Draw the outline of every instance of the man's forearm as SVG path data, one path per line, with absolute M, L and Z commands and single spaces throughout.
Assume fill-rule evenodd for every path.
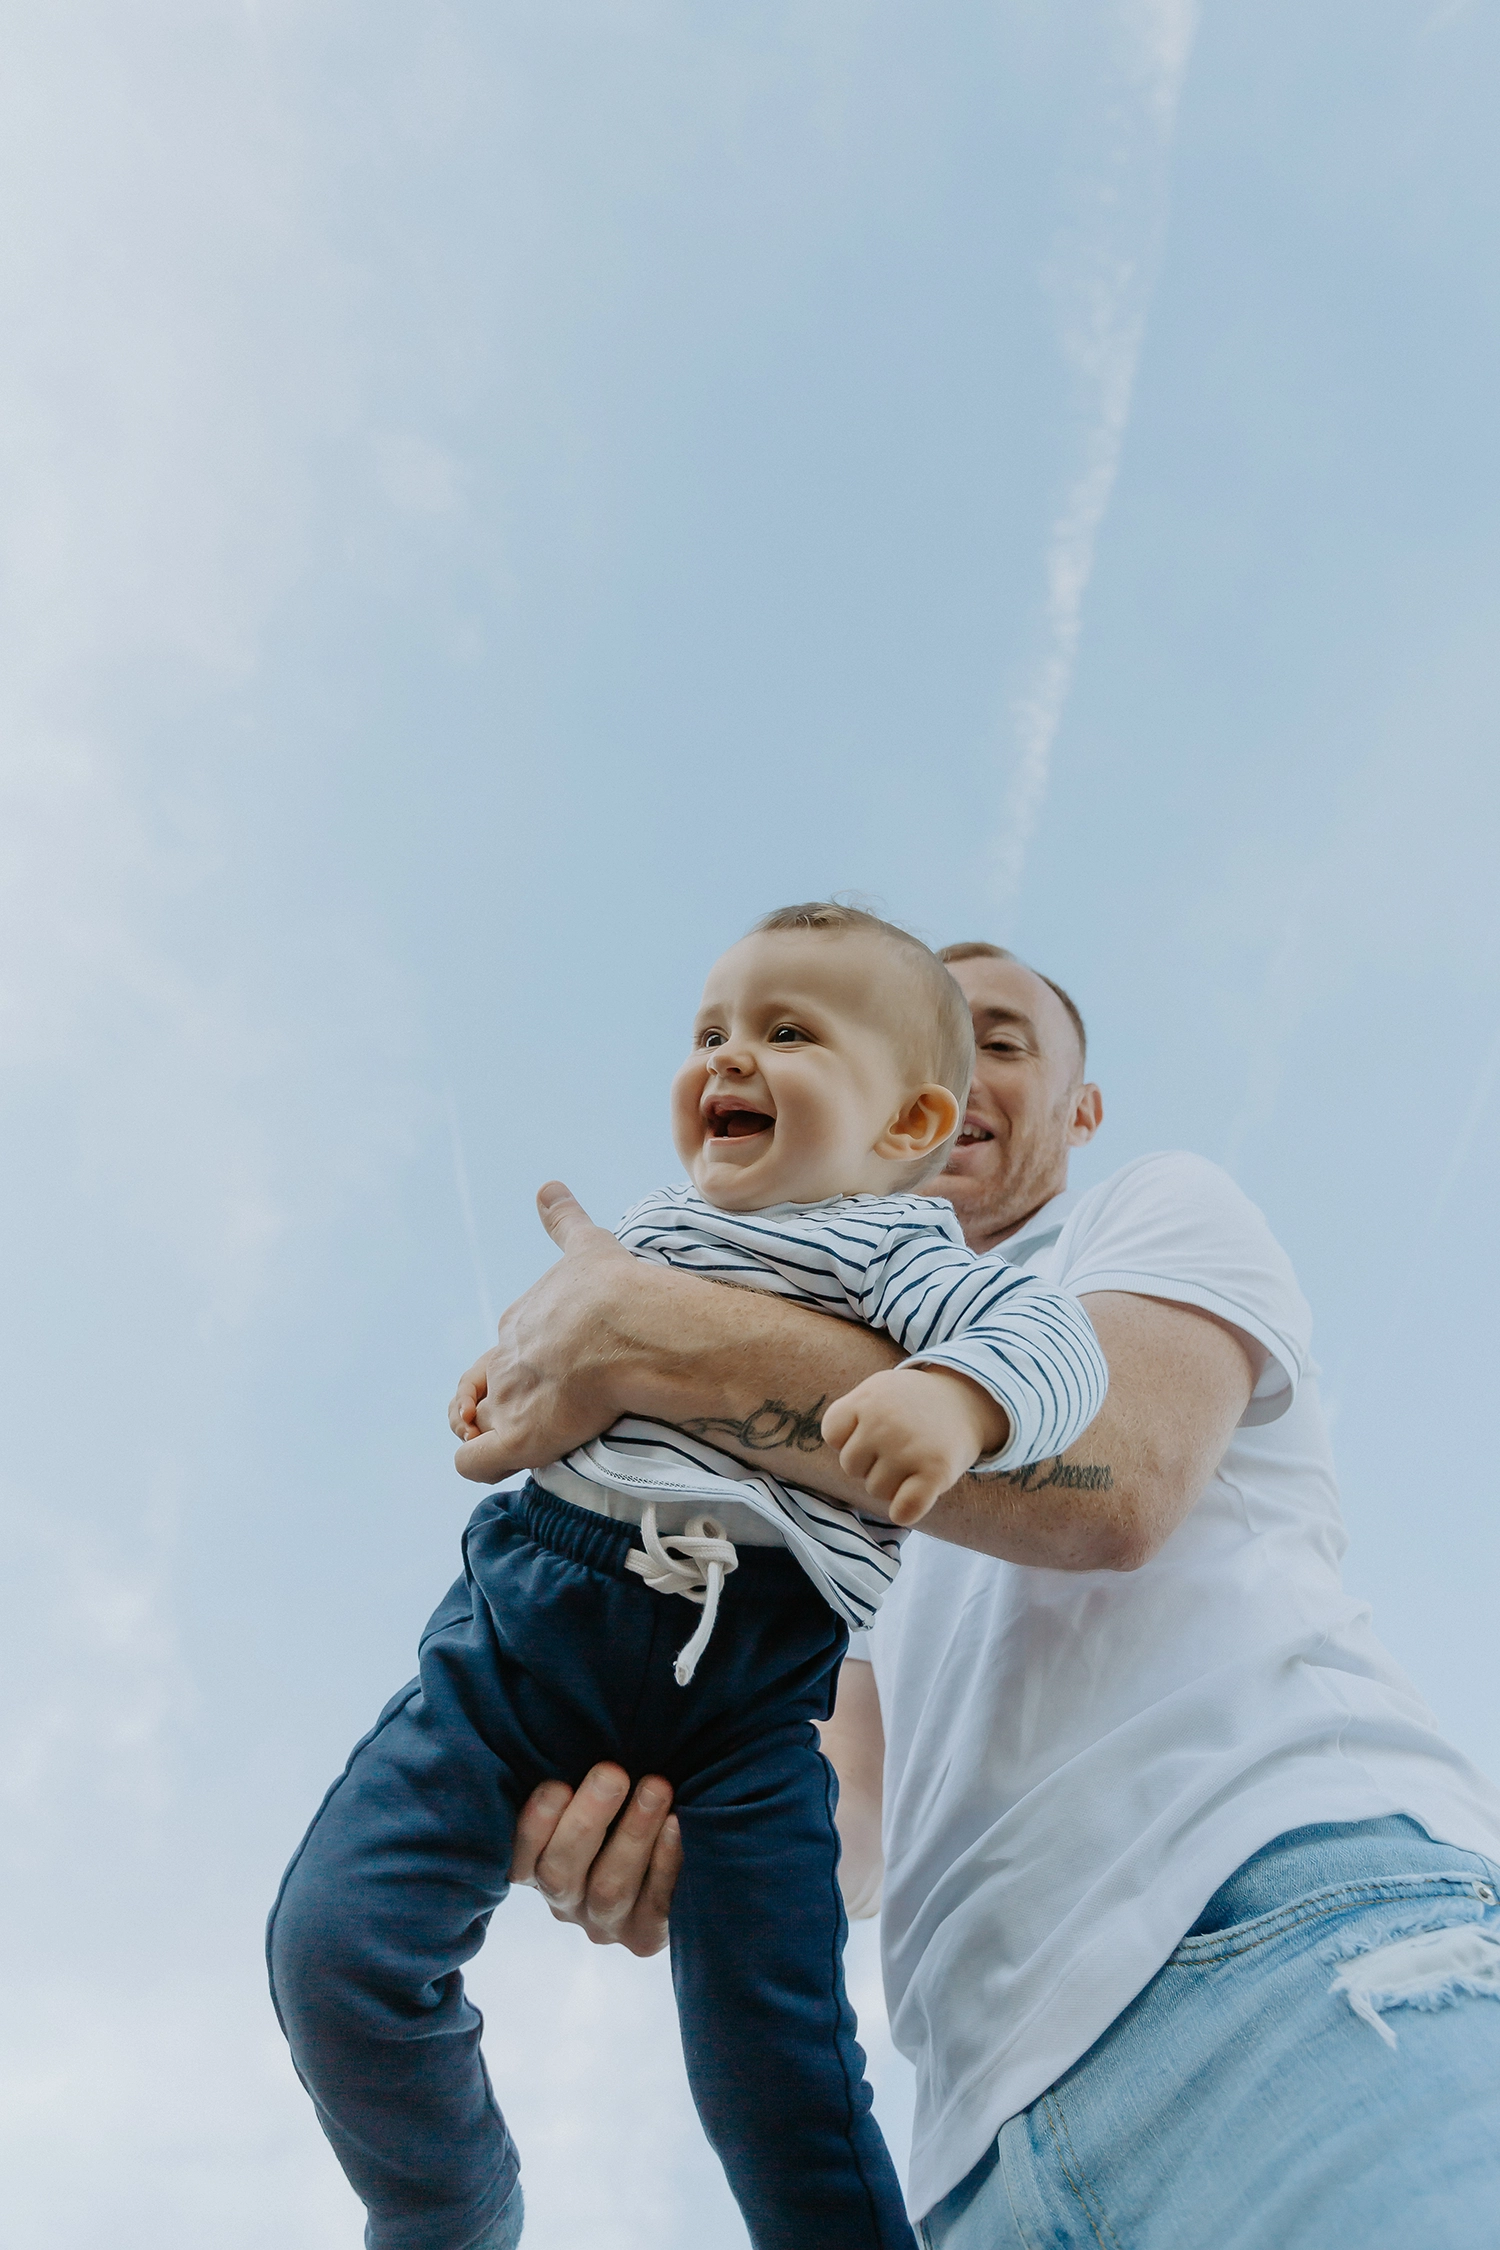
M 819 1427 L 827 1406 L 871 1375 L 893 1367 L 903 1356 L 886 1336 L 769 1295 L 656 1269 L 651 1280 L 668 1285 L 643 1292 L 621 1319 L 615 1385 L 628 1397 L 623 1408 L 672 1423 L 756 1467 L 878 1516 L 884 1512 L 859 1483 L 845 1475 Z
M 1016 1564 L 1065 1570 L 1134 1569 L 1175 1529 L 1210 1477 L 1248 1400 L 1256 1371 L 1228 1329 L 1188 1308 L 1132 1296 L 1108 1295 L 1085 1301 L 1110 1365 L 1111 1388 L 1101 1413 L 1072 1449 L 1052 1460 L 997 1475 L 965 1478 L 924 1517 L 921 1532 Z M 884 1512 L 844 1473 L 818 1427 L 828 1403 L 901 1356 L 886 1337 L 769 1296 L 658 1271 L 656 1288 L 638 1298 L 615 1378 L 629 1407 L 693 1431 L 746 1462 L 870 1513 Z
M 933 1508 L 921 1527 L 933 1536 L 1017 1563 L 1070 1570 L 1136 1568 L 1158 1550 L 1194 1505 L 1211 1478 L 1247 1405 L 1265 1355 L 1225 1323 L 1192 1307 L 1108 1291 L 1083 1298 L 1110 1369 L 1110 1389 L 1100 1413 L 1076 1445 L 1055 1459 L 989 1478 L 966 1478 Z
M 566 1255 L 502 1316 L 497 1344 L 463 1379 L 450 1411 L 462 1475 L 485 1483 L 553 1459 L 601 1434 L 620 1415 L 634 1412 L 694 1430 L 740 1460 L 869 1513 L 883 1513 L 822 1437 L 820 1422 L 830 1403 L 899 1361 L 898 1348 L 884 1335 L 760 1292 L 737 1289 L 634 1258 L 553 1182 L 539 1200 L 547 1225 Z M 1083 1300 L 1108 1363 L 1111 1385 L 1103 1410 L 1078 1443 L 1057 1460 L 997 1476 L 965 1478 L 922 1519 L 925 1533 L 1021 1564 L 1073 1570 L 1134 1568 L 1162 1543 L 1205 1488 L 1249 1397 L 1265 1355 L 1244 1336 L 1194 1308 L 1108 1292 Z
M 1016 1470 L 983 1477 L 967 1476 L 936 1503 L 919 1527 L 927 1535 L 1005 1560 L 1033 1567 L 1072 1570 L 1128 1568 L 1146 1556 L 1139 1550 L 1138 1511 L 1132 1494 L 1122 1491 L 1110 1454 L 1120 1451 L 1107 1404 L 1083 1438 L 1066 1454 Z
M 896 1365 L 903 1356 L 886 1336 L 771 1296 L 656 1270 L 652 1278 L 666 1285 L 640 1293 L 621 1345 L 616 1381 L 629 1395 L 629 1408 L 681 1427 L 756 1467 L 872 1515 L 885 1512 L 857 1481 L 845 1475 L 819 1428 L 826 1406 L 872 1374 Z M 923 1532 L 1014 1562 L 1064 1569 L 1109 1568 L 1130 1541 L 1130 1524 L 1121 1525 L 1115 1473 L 1097 1434 L 1109 1415 L 1108 1401 L 1100 1418 L 1063 1459 L 997 1476 L 966 1478 L 923 1519 Z
M 839 1780 L 836 1819 L 841 1842 L 839 1880 L 850 1919 L 866 1919 L 879 1911 L 883 1872 L 882 1845 L 883 1764 L 885 1747 L 882 1717 L 872 1664 L 851 1660 L 843 1664 L 837 1684 L 835 1710 L 820 1728 L 821 1745 Z

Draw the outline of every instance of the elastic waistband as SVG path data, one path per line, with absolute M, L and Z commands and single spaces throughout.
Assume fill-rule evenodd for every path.
M 646 1552 L 639 1526 L 603 1515 L 552 1495 L 529 1478 L 523 1488 L 499 1491 L 480 1506 L 499 1505 L 530 1539 L 565 1558 L 608 1575 L 641 1582 L 629 1568 L 626 1560 L 632 1551 Z M 755 1546 L 740 1551 L 737 1575 L 725 1589 L 726 1599 L 739 1599 L 752 1584 L 763 1598 L 778 1599 L 789 1591 L 806 1590 L 825 1607 L 794 1555 L 779 1541 L 773 1546 Z
M 721 1524 L 726 1535 L 738 1546 L 783 1549 L 786 1544 L 782 1531 L 746 1503 L 715 1496 L 712 1500 L 645 1485 L 632 1490 L 599 1483 L 578 1473 L 566 1458 L 533 1472 L 531 1481 L 551 1496 L 632 1527 L 640 1526 L 649 1507 L 661 1532 L 682 1530 L 690 1517 L 708 1512 Z
M 504 1495 L 509 1511 L 532 1540 L 567 1559 L 621 1579 L 630 1576 L 626 1559 L 632 1549 L 642 1545 L 635 1526 L 606 1517 L 550 1494 L 530 1479 L 518 1493 Z

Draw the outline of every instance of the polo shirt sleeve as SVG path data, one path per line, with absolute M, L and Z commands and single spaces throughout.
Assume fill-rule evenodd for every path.
M 1275 1421 L 1289 1408 L 1309 1358 L 1311 1315 L 1288 1258 L 1259 1210 L 1221 1167 L 1188 1152 L 1175 1152 L 1140 1158 L 1084 1199 L 1064 1229 L 1053 1279 L 1076 1297 L 1106 1291 L 1140 1294 L 1196 1307 L 1240 1329 L 1264 1348 L 1268 1360 L 1241 1422 L 1251 1425 Z

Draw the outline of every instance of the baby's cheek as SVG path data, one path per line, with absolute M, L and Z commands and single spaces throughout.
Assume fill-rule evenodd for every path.
M 865 1137 L 861 1122 L 823 1084 L 797 1084 L 784 1104 L 778 1100 L 779 1123 L 786 1138 L 792 1142 L 804 1160 L 843 1170 L 865 1153 Z
M 707 1078 L 706 1062 L 695 1057 L 680 1069 L 672 1083 L 669 1107 L 672 1136 L 677 1153 L 685 1165 L 690 1165 L 701 1144 L 703 1133 L 700 1105 Z

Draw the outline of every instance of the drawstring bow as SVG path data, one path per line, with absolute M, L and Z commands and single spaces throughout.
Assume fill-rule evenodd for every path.
M 646 1551 L 631 1549 L 626 1558 L 627 1567 L 643 1578 L 651 1590 L 665 1594 L 679 1594 L 704 1611 L 697 1628 L 674 1662 L 674 1675 L 680 1687 L 689 1684 L 713 1632 L 724 1580 L 738 1565 L 737 1551 L 719 1522 L 706 1515 L 690 1518 L 681 1532 L 658 1536 L 655 1503 L 646 1503 L 640 1527 Z

